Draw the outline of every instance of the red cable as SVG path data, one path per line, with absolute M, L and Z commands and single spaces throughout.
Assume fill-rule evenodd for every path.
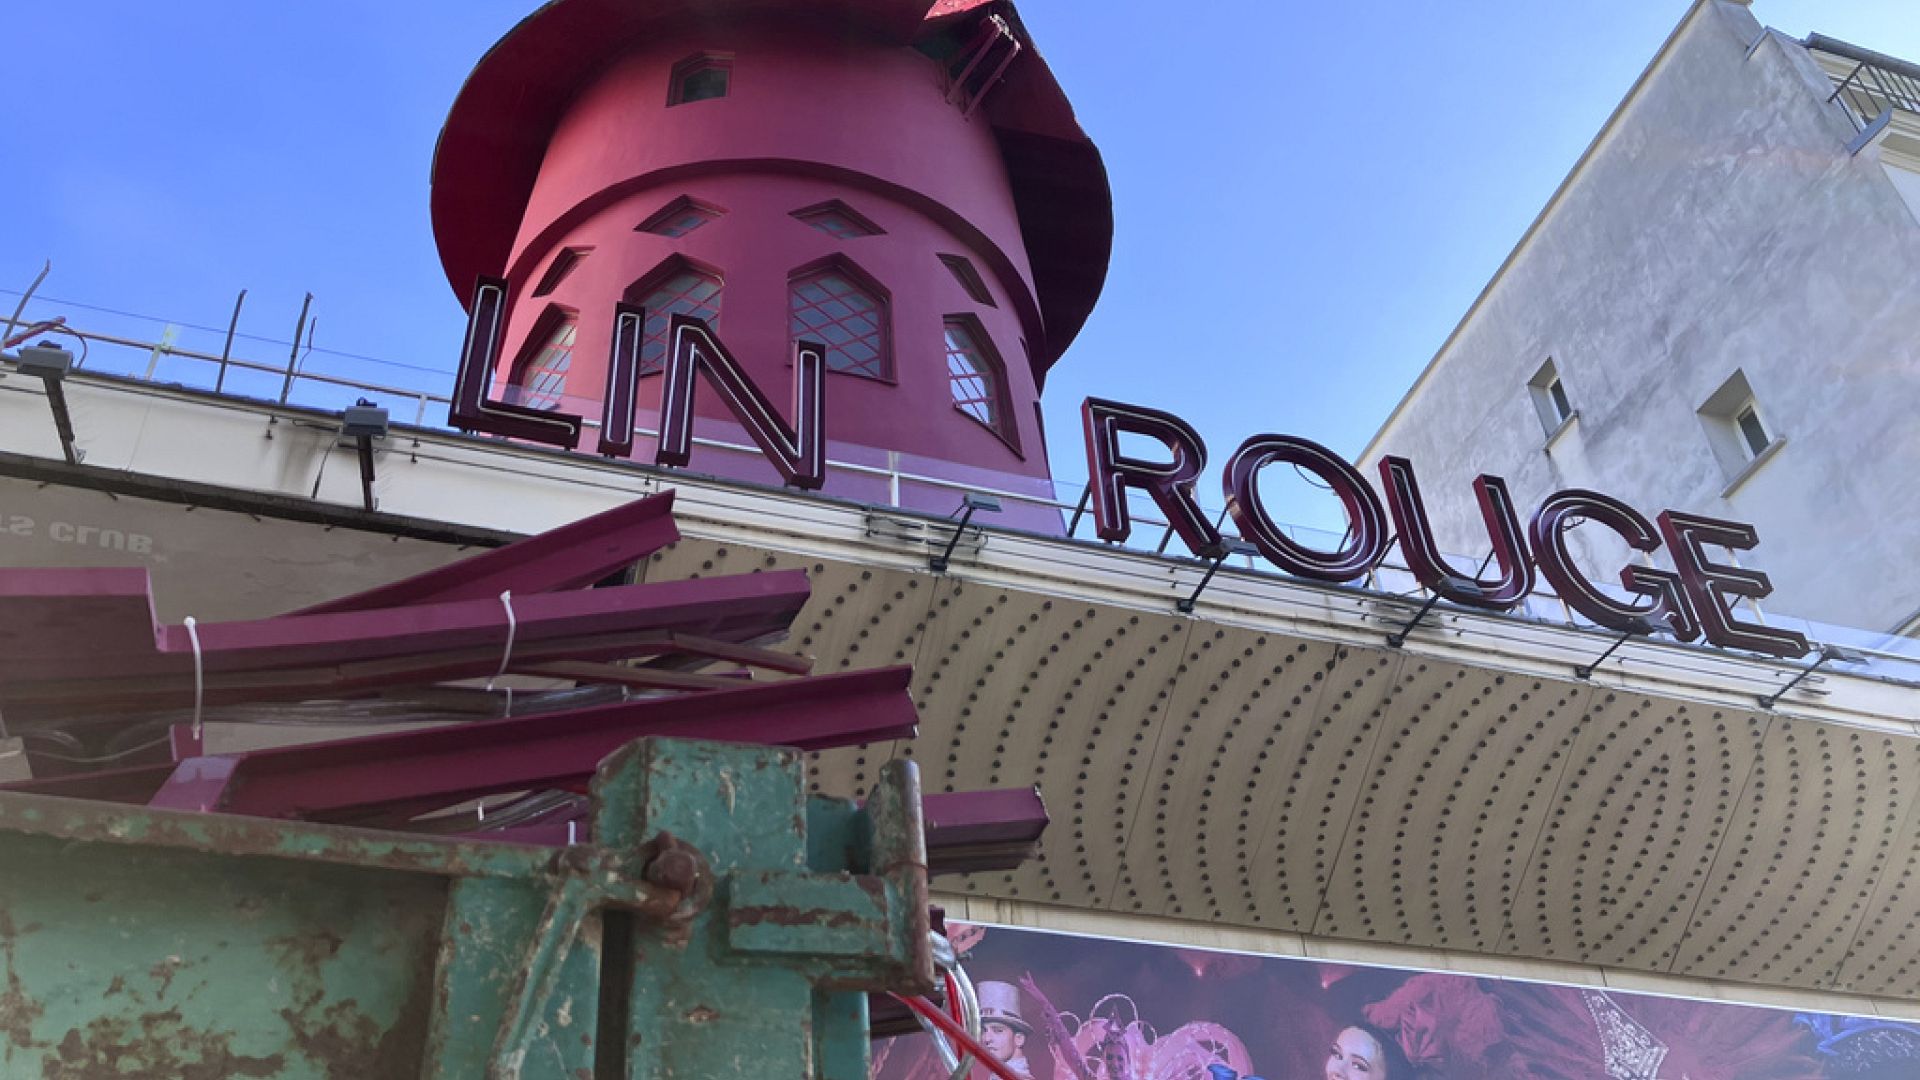
M 944 983 L 946 1010 L 949 1016 L 964 1027 L 965 1023 L 964 1008 L 960 999 L 958 982 L 952 971 L 942 969 L 942 975 Z M 969 1063 L 968 1076 L 972 1074 L 971 1063 Z
M 891 995 L 917 1014 L 936 1026 L 951 1039 L 960 1045 L 961 1049 L 1001 1080 L 1022 1080 L 1012 1070 L 965 1031 L 963 1026 L 929 1003 L 924 998 L 904 996 L 896 993 Z
M 942 971 L 944 981 L 948 1014 L 958 1022 L 964 1023 L 964 1010 L 960 999 L 957 978 L 949 971 Z

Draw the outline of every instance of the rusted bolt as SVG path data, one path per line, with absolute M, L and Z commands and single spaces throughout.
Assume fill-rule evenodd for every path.
M 681 847 L 673 846 L 659 852 L 646 866 L 643 876 L 650 884 L 685 895 L 691 892 L 697 884 L 700 870 L 700 861 L 694 853 Z
M 561 874 L 575 876 L 584 876 L 592 872 L 596 864 L 596 853 L 594 849 L 582 846 L 560 848 L 554 855 L 551 864 L 554 871 Z
M 691 896 L 699 886 L 704 862 L 696 848 L 663 831 L 645 845 L 646 862 L 642 875 L 647 882 L 662 889 L 679 893 L 684 897 Z

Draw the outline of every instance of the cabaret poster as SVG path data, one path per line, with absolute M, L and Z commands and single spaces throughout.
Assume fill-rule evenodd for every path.
M 1864 1018 L 1798 1012 L 1571 986 L 1229 953 L 995 927 L 955 926 L 952 936 L 979 991 L 986 1046 L 1032 1080 L 1679 1080 L 1920 1080 L 1920 1026 Z M 875 1045 L 874 1080 L 937 1080 L 947 1075 L 927 1038 L 885 1040 Z

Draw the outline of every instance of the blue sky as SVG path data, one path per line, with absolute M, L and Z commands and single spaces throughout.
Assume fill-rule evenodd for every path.
M 1197 425 L 1218 459 L 1256 431 L 1296 433 L 1356 454 L 1444 338 L 1684 12 L 1681 0 L 1582 5 L 1503 0 L 1344 3 L 1025 0 L 1021 13 L 1105 155 L 1113 183 L 1118 233 L 1107 291 L 1086 330 L 1055 371 L 1045 403 L 1057 477 L 1083 475 L 1075 408 L 1087 393 L 1169 407 Z M 238 289 L 250 289 L 241 332 L 287 340 L 306 291 L 315 294 L 316 346 L 385 361 L 384 365 L 319 351 L 309 366 L 444 392 L 464 321 L 435 256 L 427 213 L 427 173 L 436 132 L 468 69 L 534 0 L 341 0 L 323 5 L 204 0 L 174 6 L 70 0 L 15 9 L 0 122 L 13 150 L 0 174 L 0 289 L 21 290 L 50 257 L 46 296 L 223 330 Z M 1909 0 L 1756 0 L 1760 20 L 1798 37 L 1813 29 L 1897 55 L 1920 58 L 1920 23 Z M 161 326 L 62 305 L 39 305 L 82 326 L 152 336 Z M 243 339 L 237 355 L 284 363 L 287 346 Z M 220 334 L 181 329 L 181 344 L 218 351 Z M 1335 507 L 1287 516 L 1336 521 Z

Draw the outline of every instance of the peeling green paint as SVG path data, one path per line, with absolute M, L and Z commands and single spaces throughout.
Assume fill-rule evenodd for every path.
M 926 941 L 925 856 L 912 766 L 892 766 L 864 811 L 806 799 L 801 760 L 789 750 L 645 739 L 610 757 L 595 784 L 594 844 L 550 851 L 0 793 L 0 1075 L 82 1080 L 258 1078 L 659 1078 L 864 1077 L 867 1032 L 864 989 L 927 990 L 933 977 Z

